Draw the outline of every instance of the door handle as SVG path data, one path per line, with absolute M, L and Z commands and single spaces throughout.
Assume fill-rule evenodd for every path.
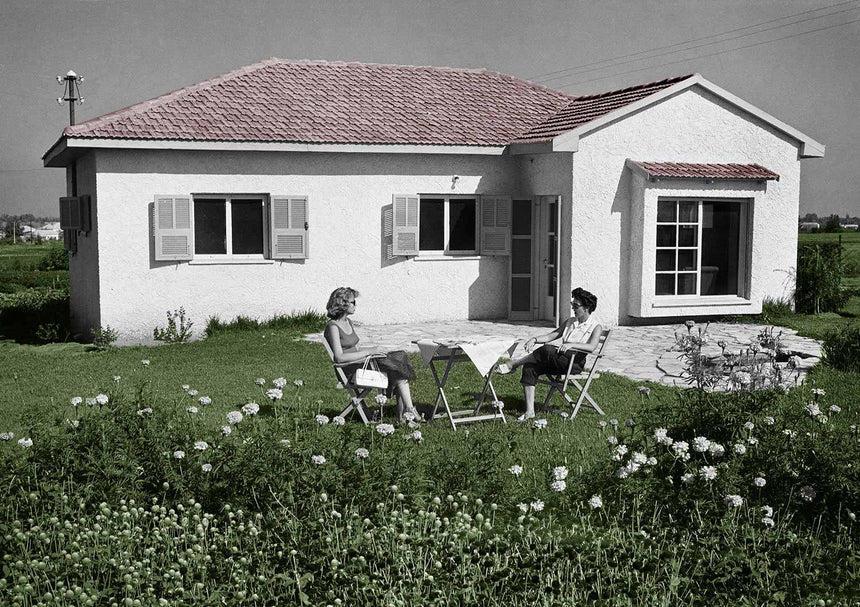
M 543 266 L 545 269 L 548 267 L 548 262 L 546 258 L 545 258 L 542 260 Z

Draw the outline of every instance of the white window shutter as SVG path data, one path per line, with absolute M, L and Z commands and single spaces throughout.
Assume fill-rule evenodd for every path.
M 419 197 L 411 195 L 393 195 L 393 254 L 397 256 L 417 256 L 419 252 Z
M 308 258 L 309 249 L 308 244 L 308 197 L 273 195 L 271 199 L 270 211 L 271 241 L 271 255 L 273 259 L 303 259 Z
M 511 213 L 512 205 L 511 198 L 506 196 L 482 196 L 481 203 L 481 255 L 510 255 L 511 219 Z
M 155 261 L 175 261 L 192 260 L 192 254 L 191 198 L 187 196 L 156 196 L 153 209 L 153 230 L 155 238 Z

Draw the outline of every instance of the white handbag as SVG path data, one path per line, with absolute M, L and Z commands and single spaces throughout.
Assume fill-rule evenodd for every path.
M 356 370 L 354 380 L 356 385 L 363 387 L 384 389 L 388 387 L 388 378 L 386 374 L 377 370 L 367 368 L 371 360 L 371 357 L 367 357 L 362 368 Z

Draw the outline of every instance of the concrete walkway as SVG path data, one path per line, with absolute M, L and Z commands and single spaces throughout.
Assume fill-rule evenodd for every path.
M 648 326 L 619 326 L 612 329 L 604 357 L 598 365 L 599 370 L 615 373 L 635 380 L 659 382 L 670 385 L 685 385 L 680 375 L 682 367 L 678 352 L 669 350 L 675 343 L 675 331 L 686 332 L 684 325 L 652 325 Z M 522 323 L 503 321 L 454 321 L 388 325 L 362 325 L 355 323 L 364 346 L 371 345 L 410 351 L 418 351 L 413 341 L 426 338 L 477 341 L 507 337 L 522 339 L 547 333 L 554 327 L 549 324 Z M 727 351 L 735 352 L 745 349 L 767 325 L 712 323 L 708 326 L 709 348 L 719 353 L 718 341 L 725 340 Z M 807 370 L 817 363 L 821 354 L 819 343 L 814 339 L 797 336 L 795 331 L 785 328 L 776 328 L 774 333 L 781 331 L 783 346 L 800 357 L 801 380 Z M 321 334 L 307 335 L 307 340 L 320 342 Z M 523 352 L 519 349 L 513 356 L 519 357 Z

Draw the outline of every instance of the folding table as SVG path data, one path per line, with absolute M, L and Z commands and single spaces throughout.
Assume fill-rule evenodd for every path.
M 499 358 L 504 354 L 511 355 L 520 341 L 512 338 L 504 340 L 490 340 L 477 343 L 473 341 L 439 340 L 421 340 L 413 342 L 417 344 L 424 362 L 430 369 L 437 387 L 437 395 L 429 419 L 435 419 L 440 402 L 444 405 L 446 414 L 453 429 L 456 430 L 458 424 L 495 419 L 499 419 L 506 424 L 504 413 L 495 404 L 498 399 L 492 380 Z M 470 410 L 452 411 L 445 392 L 445 387 L 451 370 L 455 364 L 464 361 L 470 361 L 484 379 L 482 391 L 477 396 L 475 409 Z M 481 414 L 480 410 L 489 393 L 492 397 L 495 413 Z M 440 362 L 445 367 L 440 377 L 437 366 Z

